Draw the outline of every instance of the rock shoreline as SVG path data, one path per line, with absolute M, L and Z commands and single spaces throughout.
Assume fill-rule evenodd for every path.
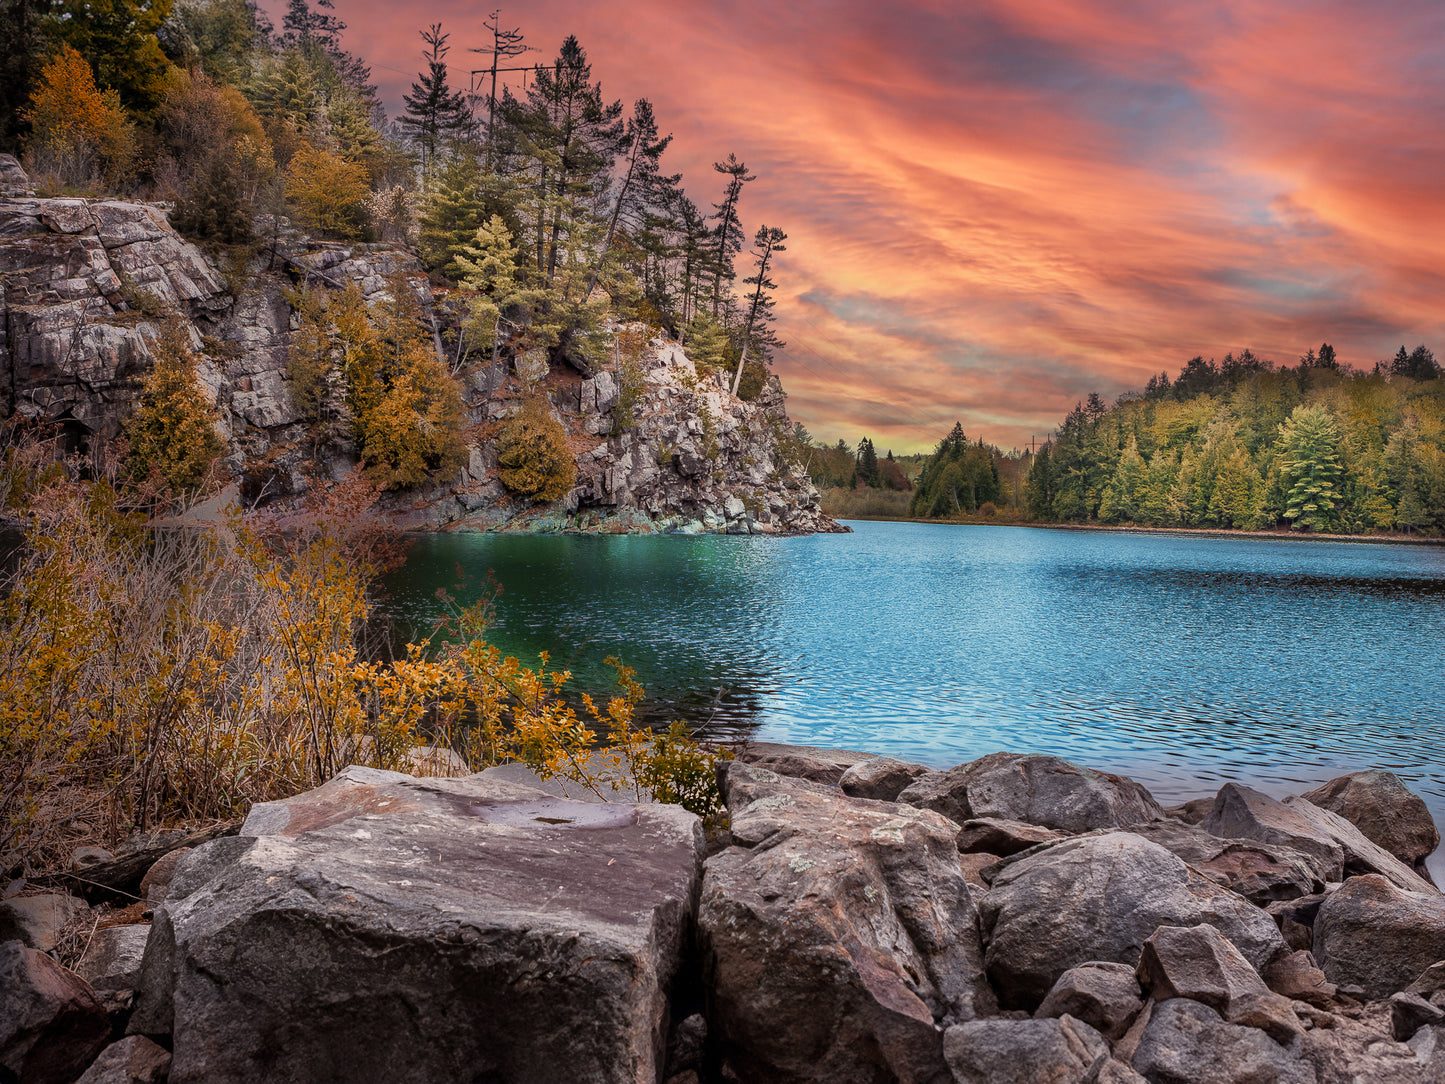
M 148 924 L 111 927 L 69 972 L 43 951 L 66 906 L 25 895 L 0 903 L 0 976 L 0 1076 L 21 1081 L 419 1081 L 1010 1084 L 1445 1082 L 1445 901 L 1422 865 L 1440 838 L 1422 802 L 1387 771 L 1358 772 L 1280 802 L 1238 784 L 1166 810 L 1137 782 L 1046 756 L 998 753 L 943 771 L 864 753 L 751 743 L 719 768 L 729 827 L 705 836 L 700 820 L 675 805 L 580 802 L 510 766 L 452 779 L 426 779 L 352 766 L 318 790 L 254 808 L 237 834 L 174 852 L 146 874 Z

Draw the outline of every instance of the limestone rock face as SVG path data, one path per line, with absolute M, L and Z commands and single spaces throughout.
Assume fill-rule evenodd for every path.
M 39 951 L 25 947 L 19 941 L 0 942 L 0 1071 L 6 1078 L 39 1084 L 70 1084 L 105 1046 L 110 1030 L 110 1021 L 86 983 Z
M 656 1079 L 668 1036 L 667 993 L 677 971 L 700 874 L 702 839 L 698 818 L 672 805 L 588 805 L 481 778 L 427 780 L 352 766 L 315 792 L 253 808 L 240 836 L 197 848 L 178 867 L 148 943 L 132 1033 L 173 1035 L 172 1081 L 311 1080 L 322 1065 L 331 1078 L 353 1081 L 555 1080 L 560 1066 L 571 1081 L 628 1081 Z
M 1328 979 L 1339 986 L 1361 986 L 1369 998 L 1382 998 L 1408 987 L 1434 963 L 1445 959 L 1445 897 L 1404 892 L 1379 874 L 1352 877 L 1322 902 L 1314 926 L 1314 955 Z
M 937 811 L 960 824 L 976 817 L 1018 821 L 1074 833 L 1127 826 L 1163 818 L 1163 810 L 1144 787 L 1127 778 L 1076 766 L 1057 757 L 1003 753 L 996 753 L 948 770 L 923 776 L 899 794 L 898 801 Z
M 1440 835 L 1423 800 L 1409 791 L 1395 774 L 1381 768 L 1351 773 L 1333 780 L 1301 796 L 1314 805 L 1339 815 L 1353 824 L 1369 839 L 1402 861 L 1419 868 L 1424 859 L 1440 845 Z
M 1160 925 L 1191 926 L 1207 922 L 1230 940 L 1252 966 L 1262 967 L 1286 948 L 1273 919 L 1247 901 L 1191 871 L 1179 858 L 1157 845 L 1125 831 L 1080 837 L 1016 859 L 1000 868 L 980 906 L 988 974 L 1006 1007 L 1034 1009 L 1067 969 L 1097 960 L 1136 965 L 1145 941 Z
M 1109 1059 L 1109 1045 L 1095 1029 L 1067 1014 L 1057 1019 L 1018 1020 L 998 1018 L 968 1022 L 949 1028 L 944 1037 L 944 1053 L 956 1084 L 1034 1084 L 1043 1080 L 1055 1084 L 1082 1084 L 1094 1078 L 1091 1072 Z
M 989 1015 L 996 1007 L 984 974 L 974 905 L 958 865 L 954 825 L 934 813 L 822 792 L 822 785 L 784 777 L 752 765 L 733 763 L 723 780 L 735 844 L 707 861 L 699 918 L 713 1026 L 728 1058 L 745 1080 L 904 1082 L 947 1080 L 938 1027 Z
M 457 323 L 454 309 L 438 303 L 413 252 L 394 246 L 310 241 L 288 231 L 248 265 L 225 270 L 172 229 L 161 206 L 112 200 L 34 198 L 14 160 L 0 163 L 0 416 L 15 414 L 64 424 L 85 444 L 113 440 L 137 402 L 163 316 L 175 316 L 199 359 L 198 370 L 246 503 L 297 500 L 317 477 L 335 479 L 355 469 L 357 457 L 345 404 L 333 388 L 324 425 L 303 417 L 292 398 L 288 355 L 295 327 L 286 294 L 296 287 L 330 290 L 355 288 L 370 307 L 388 299 L 398 274 L 437 332 Z M 474 445 L 461 474 L 382 500 L 384 510 L 404 529 L 704 531 L 746 534 L 845 530 L 821 512 L 806 470 L 786 451 L 792 428 L 776 378 L 750 403 L 731 395 L 725 373 L 702 377 L 680 346 L 656 339 L 644 352 L 640 383 L 627 389 L 627 418 L 615 416 L 625 395 L 619 374 L 604 370 L 578 375 L 537 350 L 518 350 L 463 362 L 458 376 L 468 425 L 510 418 L 524 397 L 541 394 L 577 444 L 592 443 L 577 455 L 578 486 L 558 503 L 536 507 L 508 497 L 500 482 L 492 444 Z
M 1312 1065 L 1253 1028 L 1226 1023 L 1214 1010 L 1194 1000 L 1175 998 L 1156 1005 L 1132 1059 L 1132 1067 L 1150 1081 L 1165 1084 L 1244 1084 L 1248 1082 L 1279 1084 L 1318 1084 L 1316 1071 Z

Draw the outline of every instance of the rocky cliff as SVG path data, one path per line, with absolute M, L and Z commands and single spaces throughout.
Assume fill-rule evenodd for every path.
M 356 453 L 341 426 L 320 440 L 292 403 L 287 352 L 298 321 L 286 294 L 300 284 L 338 290 L 354 283 L 370 305 L 385 299 L 391 283 L 405 281 L 421 303 L 424 320 L 444 331 L 450 320 L 411 251 L 398 246 L 316 242 L 284 230 L 250 259 L 209 256 L 171 230 L 163 205 L 71 198 L 36 198 L 13 160 L 0 161 L 0 414 L 59 423 L 74 447 L 96 451 L 121 434 L 124 419 L 134 408 L 162 316 L 177 313 L 188 333 L 227 448 L 226 463 L 245 505 L 290 499 L 357 469 Z M 725 374 L 700 376 L 682 347 L 655 338 L 630 376 L 607 370 L 586 377 L 531 353 L 458 372 L 466 414 L 467 463 L 457 474 L 386 498 L 382 504 L 398 525 L 409 529 L 781 533 L 843 530 L 822 512 L 805 470 L 787 456 L 784 394 L 774 378 L 752 402 L 730 395 Z M 539 391 L 565 429 L 577 464 L 577 484 L 562 500 L 542 506 L 510 496 L 500 479 L 494 441 L 501 422 Z

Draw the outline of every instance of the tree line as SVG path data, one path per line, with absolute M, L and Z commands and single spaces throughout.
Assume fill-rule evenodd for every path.
M 1125 394 L 1112 407 L 1095 394 L 1075 406 L 1032 463 L 1024 489 L 1031 517 L 1045 521 L 1260 530 L 1285 526 L 1303 531 L 1370 532 L 1394 530 L 1438 535 L 1445 527 L 1445 380 L 1432 352 L 1422 345 L 1362 370 L 1341 364 L 1327 342 L 1290 365 L 1276 366 L 1246 350 L 1219 363 L 1192 357 L 1172 381 L 1166 372 L 1151 378 L 1142 393 Z

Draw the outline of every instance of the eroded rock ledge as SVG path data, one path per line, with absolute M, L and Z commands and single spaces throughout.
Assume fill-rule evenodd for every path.
M 1445 1081 L 1445 900 L 1422 871 L 1440 837 L 1422 803 L 1387 772 L 1360 772 L 1284 802 L 1232 783 L 1214 797 L 1165 810 L 1137 783 L 1050 757 L 999 753 L 944 772 L 860 753 L 752 743 L 720 770 L 731 830 L 705 846 L 700 822 L 677 806 L 585 803 L 519 783 L 515 769 L 428 780 L 353 767 L 316 791 L 253 809 L 239 834 L 185 850 L 152 885 L 142 961 L 115 951 L 76 976 L 21 939 L 0 948 L 0 1066 L 24 1080 L 87 1080 L 308 1081 L 908 1082 L 1233 1084 Z
M 60 424 L 72 448 L 101 449 L 117 437 L 137 401 L 163 313 L 179 319 L 199 360 L 199 376 L 212 403 L 241 505 L 293 501 L 356 470 L 358 456 L 343 418 L 324 427 L 303 417 L 292 398 L 288 348 L 299 323 L 286 298 L 296 286 L 359 290 L 368 305 L 384 303 L 398 281 L 413 291 L 434 330 L 454 324 L 456 315 L 436 299 L 413 250 L 393 245 L 327 243 L 286 231 L 251 260 L 219 261 L 173 231 L 164 206 L 104 199 L 38 198 L 25 192 L 23 172 L 10 156 L 1 157 L 0 199 L 0 420 L 13 415 Z M 846 530 L 823 513 L 805 469 L 789 458 L 784 393 L 774 377 L 752 402 L 731 395 L 725 373 L 700 377 L 683 348 L 658 339 L 644 350 L 636 385 L 624 390 L 619 374 L 606 370 L 585 377 L 535 351 L 467 365 L 458 373 L 466 414 L 466 461 L 455 474 L 384 499 L 384 511 L 403 529 L 796 534 Z M 501 422 L 537 393 L 567 430 L 577 465 L 577 485 L 558 502 L 535 505 L 510 495 L 500 481 L 495 441 Z

